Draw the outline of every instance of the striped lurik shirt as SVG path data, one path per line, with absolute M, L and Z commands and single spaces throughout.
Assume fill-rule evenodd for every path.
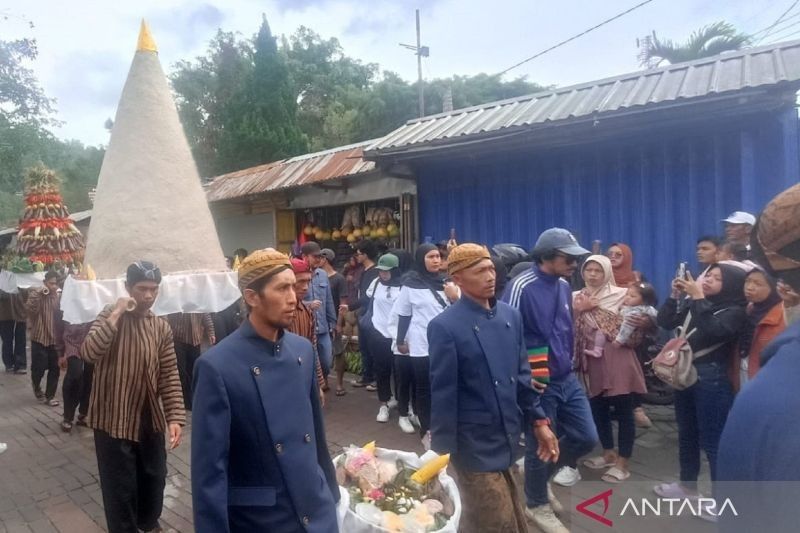
M 178 372 L 171 330 L 166 321 L 150 313 L 143 317 L 130 313 L 123 313 L 115 327 L 107 320 L 114 307 L 108 306 L 101 313 L 93 324 L 81 348 L 81 358 L 95 364 L 87 423 L 90 427 L 103 431 L 115 438 L 135 441 L 139 440 L 142 414 L 147 408 L 152 417 L 152 427 L 157 432 L 165 432 L 167 423 L 186 424 L 181 384 Z
M 308 339 L 312 344 L 315 354 L 315 361 L 317 378 L 320 388 L 324 386 L 325 381 L 318 355 L 317 355 L 317 342 L 315 318 L 314 312 L 303 302 L 298 300 L 296 312 L 292 324 L 287 330 L 295 334 Z
M 55 327 L 55 312 L 59 309 L 60 295 L 54 291 L 45 296 L 41 290 L 34 290 L 30 292 L 26 306 L 28 318 L 31 340 L 46 346 L 56 346 Z
M 204 336 L 209 340 L 215 336 L 215 332 L 212 318 L 210 314 L 196 313 L 175 313 L 167 316 L 166 319 L 172 329 L 174 341 L 179 342 L 193 346 L 201 346 Z

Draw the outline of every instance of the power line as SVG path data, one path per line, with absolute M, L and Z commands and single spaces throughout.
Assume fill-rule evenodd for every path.
M 784 18 L 800 1 L 800 0 L 795 0 L 781 15 L 771 26 L 766 29 L 770 30 L 779 24 Z M 760 44 L 763 40 L 769 36 L 771 32 L 767 31 L 758 41 L 756 44 Z
M 646 0 L 594 26 L 587 29 L 536 54 L 513 65 L 495 75 L 498 77 L 522 65 L 547 53 L 560 47 L 585 35 L 623 16 L 652 2 L 654 0 Z
M 788 34 L 780 35 L 774 35 L 773 34 L 772 39 L 769 44 L 781 41 L 798 34 L 800 33 L 800 30 L 796 30 Z
M 800 17 L 800 12 L 799 12 L 785 18 L 780 24 L 781 28 L 775 27 L 775 31 L 780 31 L 787 28 L 798 24 L 798 21 L 791 24 L 786 24 L 791 22 L 799 17 Z M 750 34 L 750 37 L 755 37 L 759 35 L 772 29 L 772 24 L 760 30 Z

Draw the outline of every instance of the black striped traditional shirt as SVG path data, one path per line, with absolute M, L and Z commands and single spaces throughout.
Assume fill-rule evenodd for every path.
M 87 423 L 90 427 L 103 431 L 115 438 L 139 441 L 142 413 L 148 410 L 152 417 L 152 427 L 159 432 L 165 431 L 167 423 L 185 424 L 185 415 L 181 385 L 178 373 L 171 329 L 166 321 L 150 313 L 144 317 L 131 313 L 123 313 L 115 327 L 107 320 L 113 309 L 110 305 L 104 309 L 93 324 L 81 348 L 81 358 L 95 364 L 94 375 Z
M 315 354 L 318 353 L 315 317 L 314 312 L 303 302 L 298 300 L 295 314 L 292 325 L 286 329 L 295 334 L 308 339 L 312 344 Z M 323 388 L 325 381 L 318 355 L 315 359 L 316 373 L 319 386 Z
M 175 341 L 194 346 L 200 346 L 203 340 L 204 334 L 208 340 L 215 336 L 214 324 L 210 314 L 194 313 L 175 313 L 167 316 L 166 318 L 173 331 L 173 336 Z
M 27 303 L 28 322 L 31 336 L 31 340 L 46 346 L 56 346 L 55 327 L 55 312 L 59 309 L 60 297 L 58 293 L 52 292 L 48 295 L 44 295 L 42 290 L 31 290 Z

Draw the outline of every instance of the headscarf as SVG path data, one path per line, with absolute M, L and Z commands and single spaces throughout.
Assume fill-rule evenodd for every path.
M 268 248 L 260 250 L 256 250 L 245 258 L 242 262 L 238 271 L 239 283 L 239 287 L 242 292 L 253 283 L 259 279 L 276 274 L 284 270 L 291 268 L 291 263 L 288 256 L 272 248 Z
M 495 293 L 498 299 L 503 295 L 508 279 L 508 271 L 506 265 L 499 257 L 493 257 L 492 261 L 494 265 L 496 274 L 496 280 Z
M 783 301 L 777 288 L 777 279 L 761 269 L 754 269 L 747 273 L 745 280 L 752 275 L 759 273 L 763 275 L 767 281 L 770 287 L 770 293 L 766 300 L 762 302 L 749 304 L 748 309 L 748 321 L 741 336 L 739 345 L 741 355 L 744 357 L 748 356 L 752 345 L 753 336 L 758 325 L 774 307 Z
M 405 250 L 401 249 L 390 249 L 388 253 L 391 253 L 397 257 L 399 261 L 399 266 L 400 274 L 402 275 L 409 271 L 413 267 L 414 258 L 411 253 Z
M 132 288 L 134 286 L 138 283 L 144 281 L 152 281 L 160 285 L 162 278 L 161 270 L 152 262 L 144 260 L 139 260 L 129 265 L 126 274 L 126 281 L 128 286 Z
M 302 258 L 298 257 L 293 257 L 290 261 L 292 269 L 295 274 L 306 273 L 313 272 L 308 261 Z
M 403 285 L 410 288 L 417 289 L 430 289 L 437 292 L 444 290 L 444 277 L 438 272 L 429 272 L 425 265 L 425 256 L 432 251 L 438 251 L 438 247 L 433 244 L 426 243 L 419 246 L 415 253 L 413 268 L 403 277 Z
M 744 284 L 746 272 L 736 266 L 725 264 L 714 264 L 708 269 L 707 277 L 715 267 L 720 270 L 722 275 L 722 289 L 717 295 L 706 296 L 707 300 L 712 303 L 714 312 L 724 309 L 737 306 L 744 308 L 747 304 L 744 294 Z
M 628 287 L 632 284 L 638 281 L 636 274 L 633 269 L 633 254 L 631 248 L 627 245 L 623 243 L 613 243 L 610 247 L 617 247 L 622 251 L 623 261 L 619 266 L 613 268 L 613 274 L 617 286 L 622 287 Z
M 600 308 L 613 313 L 618 313 L 624 299 L 627 293 L 627 289 L 617 286 L 614 278 L 613 271 L 609 258 L 603 255 L 592 255 L 587 258 L 581 269 L 582 274 L 589 262 L 594 262 L 600 265 L 604 273 L 604 278 L 601 286 L 596 289 L 592 289 L 587 286 L 581 291 L 574 291 L 573 297 L 583 292 L 590 296 L 598 299 Z

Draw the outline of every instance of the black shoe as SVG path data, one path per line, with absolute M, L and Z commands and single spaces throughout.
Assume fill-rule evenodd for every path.
M 79 426 L 80 427 L 88 427 L 86 421 L 86 415 L 78 415 L 75 425 Z

